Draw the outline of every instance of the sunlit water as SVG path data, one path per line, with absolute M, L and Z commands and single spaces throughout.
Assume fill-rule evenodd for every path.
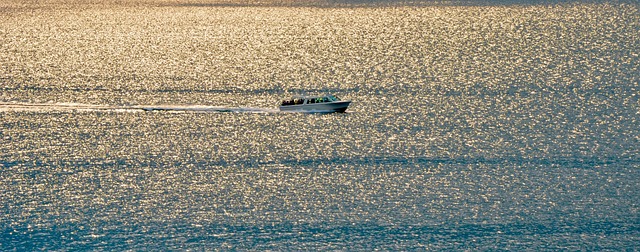
M 0 248 L 4 250 L 165 250 L 170 249 L 367 250 L 459 249 L 486 250 L 512 249 L 557 250 L 635 250 L 640 242 L 640 68 L 640 20 L 637 4 L 490 5 L 368 6 L 344 9 L 340 4 L 305 7 L 235 6 L 208 4 L 30 4 L 0 3 Z M 354 102 L 345 114 L 278 113 L 278 100 L 300 93 L 331 93 Z M 171 108 L 175 111 L 144 111 L 143 107 Z

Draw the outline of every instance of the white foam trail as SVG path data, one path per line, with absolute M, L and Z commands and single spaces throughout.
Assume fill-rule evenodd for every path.
M 75 103 L 14 103 L 0 102 L 0 112 L 7 111 L 66 111 L 70 110 L 83 111 L 124 111 L 162 111 L 185 112 L 221 113 L 227 112 L 238 113 L 279 113 L 280 111 L 276 109 L 264 108 L 240 107 L 220 107 L 197 105 L 190 105 L 186 106 L 182 105 L 151 105 L 129 106 L 98 105 Z
M 116 110 L 120 108 L 106 105 L 95 105 L 76 103 L 8 103 L 0 103 L 0 111 L 50 111 L 73 110 Z
M 145 111 L 171 111 L 194 112 L 198 112 L 221 113 L 225 112 L 242 113 L 276 113 L 280 112 L 279 110 L 266 108 L 240 107 L 225 107 L 203 106 L 199 105 L 187 106 L 165 105 L 159 106 L 135 106 L 135 108 L 141 109 Z

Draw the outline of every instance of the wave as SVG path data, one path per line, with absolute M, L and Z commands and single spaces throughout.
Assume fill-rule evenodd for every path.
M 140 109 L 146 111 L 167 111 L 190 112 L 214 112 L 221 113 L 225 112 L 242 113 L 277 113 L 281 111 L 274 109 L 267 108 L 245 107 L 219 107 L 209 106 L 193 105 L 189 106 L 171 105 L 162 105 L 160 106 L 134 106 L 129 108 L 136 109 Z
M 193 105 L 134 105 L 126 106 L 104 105 L 99 105 L 76 103 L 0 103 L 0 112 L 11 111 L 34 111 L 36 112 L 51 111 L 119 111 L 123 112 L 130 111 L 136 112 L 137 111 L 147 112 L 158 111 L 183 112 L 223 113 L 227 112 L 236 113 L 277 113 L 281 111 L 275 109 L 267 108 L 245 107 L 223 107 L 215 106 Z

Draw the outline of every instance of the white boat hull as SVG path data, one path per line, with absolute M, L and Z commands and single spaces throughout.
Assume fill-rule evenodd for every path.
M 345 112 L 349 105 L 350 105 L 351 101 L 335 101 L 333 102 L 318 103 L 306 104 L 280 106 L 280 111 L 293 112 L 300 112 L 321 113 L 326 113 L 341 112 L 339 113 Z

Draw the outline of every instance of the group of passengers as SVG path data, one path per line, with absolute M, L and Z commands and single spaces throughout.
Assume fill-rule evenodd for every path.
M 330 98 L 326 97 L 320 97 L 316 98 L 312 98 L 307 100 L 307 104 L 322 103 L 326 102 L 330 102 L 332 101 Z M 283 106 L 296 105 L 300 105 L 304 103 L 304 99 L 294 99 L 292 100 L 286 100 L 282 101 L 281 105 Z
M 299 105 L 303 104 L 304 100 L 305 99 L 293 99 L 291 100 L 283 100 L 281 105 L 283 106 L 294 105 Z

